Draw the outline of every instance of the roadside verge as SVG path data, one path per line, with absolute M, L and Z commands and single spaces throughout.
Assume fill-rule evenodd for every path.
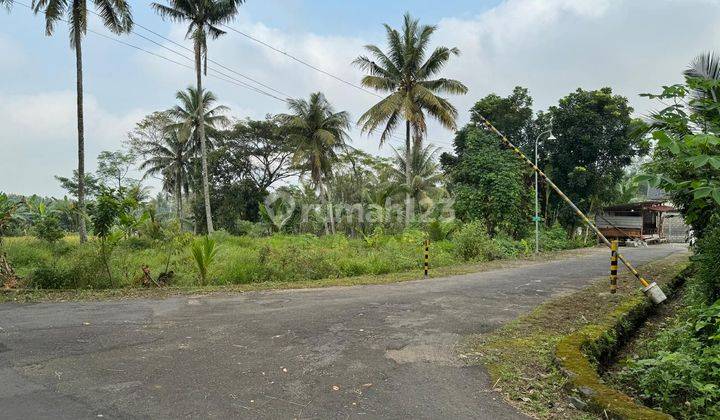
M 526 315 L 490 334 L 469 337 L 463 345 L 462 352 L 468 363 L 485 365 L 491 374 L 494 392 L 500 392 L 508 402 L 527 414 L 541 418 L 587 418 L 593 416 L 583 410 L 593 407 L 593 402 L 585 396 L 594 394 L 589 385 L 602 385 L 595 368 L 612 358 L 613 352 L 622 339 L 622 330 L 615 330 L 619 324 L 631 332 L 632 322 L 642 322 L 642 307 L 651 310 L 633 277 L 626 272 L 620 277 L 618 294 L 610 294 L 608 277 L 596 279 L 585 289 L 552 299 Z M 687 267 L 689 253 L 679 253 L 643 266 L 643 272 L 661 285 L 668 285 Z M 620 396 L 598 392 L 609 399 Z M 595 375 L 597 382 L 590 383 L 591 374 Z M 596 408 L 602 409 L 607 406 L 600 403 Z

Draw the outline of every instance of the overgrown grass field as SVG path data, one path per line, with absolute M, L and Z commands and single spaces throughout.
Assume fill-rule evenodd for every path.
M 217 251 L 213 263 L 209 265 L 207 280 L 210 285 L 244 284 L 260 282 L 288 282 L 392 273 L 422 269 L 424 241 L 427 236 L 422 230 L 409 230 L 397 235 L 374 234 L 363 238 L 349 238 L 343 234 L 318 237 L 313 235 L 276 235 L 265 237 L 235 236 L 219 231 L 210 236 L 216 243 Z M 171 251 L 162 241 L 133 237 L 117 242 L 105 264 L 97 240 L 81 245 L 76 237 L 66 237 L 54 244 L 31 237 L 5 237 L 3 250 L 19 275 L 25 279 L 27 287 L 47 289 L 102 289 L 140 286 L 143 275 L 142 267 L 147 265 L 153 278 L 166 271 L 172 271 L 171 284 L 178 286 L 193 286 L 199 283 L 198 269 L 187 244 Z M 526 240 L 517 241 L 506 237 L 487 238 L 482 226 L 470 223 L 464 226 L 449 239 L 432 242 L 430 256 L 432 268 L 458 264 L 516 257 L 531 254 L 532 248 Z M 543 233 L 544 251 L 576 248 L 586 244 L 580 240 L 568 240 L 563 229 L 551 229 Z M 188 238 L 189 243 L 200 238 Z

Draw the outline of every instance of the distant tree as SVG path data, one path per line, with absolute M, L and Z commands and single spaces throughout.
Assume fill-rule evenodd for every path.
M 149 143 L 145 146 L 146 159 L 140 164 L 140 169 L 145 171 L 146 175 L 161 175 L 163 182 L 163 190 L 175 194 L 177 220 L 181 222 L 183 218 L 183 190 L 187 195 L 189 191 L 192 166 L 189 140 L 176 129 L 165 130 L 165 134 L 160 141 Z
M 240 154 L 249 159 L 251 168 L 249 175 L 260 191 L 265 191 L 278 182 L 293 176 L 297 173 L 290 165 L 292 156 L 295 151 L 295 146 L 291 143 L 288 129 L 280 117 L 268 115 L 264 120 L 252 120 L 248 119 L 236 123 L 231 129 L 224 133 L 224 146 L 228 148 L 230 153 Z
M 190 150 L 193 155 L 201 157 L 202 153 L 201 130 L 201 120 L 204 127 L 202 131 L 207 137 L 205 141 L 207 150 L 213 149 L 216 138 L 220 137 L 219 130 L 230 123 L 225 114 L 229 109 L 223 105 L 215 106 L 218 98 L 210 91 L 205 91 L 201 100 L 196 89 L 188 88 L 186 90 L 177 92 L 176 97 L 179 103 L 166 112 L 174 121 L 165 128 L 169 130 L 177 130 L 181 135 L 191 139 Z
M 454 194 L 456 215 L 462 220 L 468 221 L 479 220 L 485 223 L 489 235 L 493 236 L 500 232 L 505 232 L 517 238 L 523 237 L 530 222 L 530 189 L 526 187 L 524 180 L 527 170 L 511 151 L 504 147 L 496 136 L 471 123 L 457 133 L 455 143 L 464 145 L 451 165 L 443 165 L 451 180 L 450 188 Z
M 332 202 L 326 187 L 327 180 L 332 174 L 332 164 L 337 158 L 337 153 L 345 148 L 350 125 L 348 113 L 344 111 L 336 112 L 321 92 L 311 93 L 309 100 L 299 99 L 289 100 L 289 106 L 291 113 L 285 117 L 290 134 L 290 138 L 296 148 L 293 157 L 293 163 L 301 172 L 309 175 L 317 190 L 322 202 L 323 206 Z M 330 230 L 335 234 L 335 225 L 331 203 L 328 210 Z M 326 223 L 326 234 L 328 227 Z
M 443 175 L 436 157 L 440 148 L 430 145 L 428 145 L 423 148 L 415 148 L 412 153 L 411 170 L 413 177 L 410 185 L 405 184 L 404 176 L 406 172 L 407 160 L 407 153 L 404 149 L 396 150 L 394 173 L 396 178 L 404 187 L 404 189 L 409 191 L 412 197 L 422 208 L 426 208 L 430 207 L 441 189 L 440 184 L 443 179 Z
M 258 203 L 263 200 L 265 192 L 259 190 L 250 176 L 252 168 L 249 160 L 242 150 L 227 148 L 223 142 L 219 142 L 213 150 L 208 154 L 211 205 L 212 205 L 215 226 L 236 234 L 238 220 L 257 221 L 259 217 Z M 193 206 L 195 220 L 202 220 L 204 213 L 204 208 L 202 200 L 196 200 Z M 200 166 L 195 164 L 191 178 L 195 189 L 201 188 Z M 200 232 L 205 232 L 201 223 L 199 227 Z
M 426 56 L 431 36 L 436 30 L 435 26 L 421 25 L 407 13 L 404 17 L 403 27 L 400 32 L 386 24 L 385 28 L 389 49 L 385 52 L 375 45 L 369 45 L 365 47 L 371 56 L 360 56 L 353 63 L 368 74 L 361 79 L 364 86 L 383 92 L 389 92 L 389 95 L 373 106 L 361 116 L 358 122 L 361 126 L 363 132 L 373 133 L 378 127 L 383 126 L 380 141 L 381 145 L 390 137 L 399 124 L 405 122 L 405 141 L 406 161 L 411 161 L 413 147 L 420 148 L 427 131 L 426 114 L 437 120 L 445 127 L 452 130 L 456 129 L 457 110 L 448 100 L 438 95 L 446 93 L 453 94 L 465 94 L 468 88 L 458 80 L 437 77 L 452 55 L 459 55 L 458 48 L 438 47 Z M 410 223 L 414 212 L 410 191 L 406 195 L 406 224 Z M 412 183 L 411 166 L 406 166 L 405 182 L 408 186 Z
M 147 115 L 139 122 L 135 126 L 127 135 L 125 144 L 131 153 L 139 157 L 146 157 L 148 150 L 154 148 L 154 145 L 164 142 L 167 131 L 167 127 L 175 122 L 168 111 L 156 111 Z
M 128 187 L 132 184 L 136 184 L 138 181 L 129 177 L 128 174 L 132 168 L 135 162 L 135 156 L 130 153 L 119 151 L 102 151 L 98 156 L 98 166 L 96 173 L 99 180 L 105 184 L 113 183 L 113 188 L 119 189 L 124 187 Z
M 69 195 L 77 199 L 79 188 L 79 176 L 77 170 L 73 170 L 73 177 L 71 178 L 59 176 L 55 175 L 55 179 L 58 180 L 62 188 L 67 191 Z M 85 196 L 91 198 L 96 196 L 99 192 L 100 182 L 92 173 L 85 173 L 84 180 L 84 188 Z
M 617 183 L 622 179 L 625 167 L 631 163 L 633 158 L 647 153 L 649 148 L 647 141 L 632 135 L 633 127 L 631 117 L 632 109 L 628 104 L 627 98 L 612 94 L 610 87 L 592 91 L 578 89 L 560 100 L 558 105 L 550 108 L 555 139 L 546 141 L 546 148 L 552 169 L 553 180 L 582 211 L 592 212 L 602 205 L 613 200 Z M 561 202 L 560 198 L 554 195 L 550 197 L 558 210 L 561 222 L 568 228 L 574 228 L 579 222 L 574 212 Z
M 204 56 L 205 73 L 207 73 L 207 41 L 208 37 L 215 39 L 226 33 L 218 27 L 220 25 L 232 21 L 238 12 L 238 6 L 244 3 L 244 0 L 168 0 L 169 6 L 152 2 L 153 9 L 161 16 L 176 22 L 188 22 L 188 28 L 185 38 L 191 38 L 194 43 L 195 69 L 196 75 L 197 109 L 210 109 L 209 105 L 203 103 L 206 97 L 202 85 L 202 61 Z M 197 112 L 197 138 L 200 144 L 200 152 L 202 168 L 202 180 L 207 228 L 208 232 L 213 232 L 213 227 L 210 200 L 207 160 L 205 113 Z
M 471 122 L 478 124 L 482 123 L 481 116 L 492 122 L 494 126 L 516 145 L 528 150 L 531 142 L 534 148 L 534 138 L 529 139 L 533 121 L 532 98 L 529 94 L 527 88 L 516 86 L 511 94 L 504 98 L 492 93 L 476 102 L 471 110 Z
M 75 50 L 76 56 L 77 123 L 78 139 L 78 183 L 77 187 L 78 209 L 81 215 L 79 222 L 79 233 L 81 242 L 85 242 L 87 237 L 84 214 L 85 214 L 85 170 L 84 153 L 85 149 L 84 132 L 83 87 L 82 52 L 82 38 L 87 33 L 88 9 L 86 0 L 32 0 L 32 8 L 36 14 L 43 12 L 46 22 L 45 29 L 46 35 L 51 36 L 58 21 L 69 21 L 70 41 L 70 47 Z M 113 32 L 118 34 L 130 32 L 133 24 L 130 7 L 125 0 L 93 0 L 103 25 Z

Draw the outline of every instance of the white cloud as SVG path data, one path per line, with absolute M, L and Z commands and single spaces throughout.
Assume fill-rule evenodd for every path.
M 516 85 L 527 86 L 535 100 L 535 109 L 544 109 L 578 87 L 593 89 L 607 86 L 628 97 L 638 113 L 646 113 L 651 106 L 639 93 L 657 91 L 660 86 L 681 81 L 680 73 L 696 54 L 709 50 L 720 50 L 719 40 L 720 1 L 712 0 L 508 0 L 473 17 L 448 7 L 448 16 L 440 20 L 433 44 L 460 47 L 462 55 L 452 59 L 443 76 L 461 79 L 471 89 L 468 95 L 450 98 L 460 112 L 460 123 L 467 123 L 469 109 L 476 100 L 492 92 L 505 95 Z M 69 172 L 75 165 L 74 91 L 29 95 L 4 95 L 0 100 L 0 124 L 11 129 L 0 140 L 5 149 L 11 148 L 9 163 L 20 162 L 11 169 L 4 165 L 0 170 L 1 188 L 24 192 L 55 191 L 52 175 Z M 293 97 L 307 97 L 310 92 L 321 90 L 337 108 L 349 111 L 354 120 L 378 99 L 305 67 L 289 58 L 234 33 L 230 32 L 218 40 L 210 41 L 210 58 Z M 307 31 L 285 31 L 254 20 L 244 7 L 241 16 L 233 26 L 262 40 L 356 84 L 363 75 L 349 63 L 363 51 L 362 46 L 369 43 L 386 46 L 381 30 L 374 40 L 357 36 L 329 36 Z M 193 71 L 138 52 L 133 53 L 127 72 L 135 79 L 129 80 L 119 71 L 113 82 L 153 90 L 154 105 L 143 95 L 137 95 L 137 106 L 149 110 L 172 106 L 174 92 L 194 83 Z M 90 96 L 87 101 L 88 127 L 89 165 L 101 148 L 117 148 L 127 132 L 143 113 L 139 111 L 113 113 L 111 99 L 100 103 Z M 285 112 L 285 104 L 252 91 L 208 77 L 206 84 L 224 104 L 230 105 L 235 117 L 262 118 L 265 114 Z M 377 154 L 377 138 L 368 138 L 353 129 L 354 145 Z M 453 134 L 435 125 L 430 125 L 429 139 L 449 142 Z M 171 38 L 192 47 L 185 37 L 185 26 L 173 23 L 168 33 Z M 176 60 L 185 60 L 133 36 L 132 42 Z M 14 176 L 18 171 L 29 172 L 27 184 Z M 0 53 L 14 46 L 0 38 Z M 400 16 L 386 18 L 396 27 L 400 22 Z M 40 155 L 49 154 L 56 158 L 43 161 Z M 392 152 L 386 147 L 380 153 L 388 155 Z M 85 61 L 93 60 L 90 52 Z
M 11 58 L 3 60 L 3 66 L 8 70 L 16 70 L 26 64 L 26 56 L 19 45 L 11 39 L 0 34 L 0 57 Z
M 74 91 L 57 91 L 37 94 L 5 94 L 0 91 L 0 123 L 3 127 L 3 134 L 0 143 L 0 148 L 3 152 L 0 176 L 3 191 L 9 192 L 45 194 L 58 196 L 62 194 L 54 175 L 69 175 L 77 164 L 77 140 L 75 95 Z M 85 101 L 85 118 L 86 166 L 89 171 L 95 170 L 95 157 L 103 150 L 115 150 L 119 148 L 127 133 L 146 112 L 137 109 L 121 116 L 108 111 L 101 105 L 94 96 L 88 95 Z

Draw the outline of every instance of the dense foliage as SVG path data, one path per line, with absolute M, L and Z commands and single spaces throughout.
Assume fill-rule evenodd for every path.
M 673 201 L 683 211 L 686 221 L 694 227 L 696 235 L 701 237 L 712 215 L 720 212 L 720 115 L 717 111 L 720 104 L 720 79 L 709 79 L 692 76 L 697 73 L 690 72 L 685 83 L 666 87 L 661 94 L 648 96 L 669 105 L 653 115 L 646 129 L 657 142 L 652 161 L 645 165 L 647 175 L 640 177 L 671 193 Z
M 641 349 L 640 356 L 631 362 L 622 375 L 625 382 L 645 403 L 680 418 L 719 418 L 720 414 L 720 213 L 720 137 L 720 118 L 718 104 L 720 63 L 712 53 L 697 58 L 685 73 L 685 84 L 665 87 L 662 94 L 649 96 L 671 104 L 654 115 L 646 128 L 657 142 L 653 160 L 643 167 L 650 173 L 640 179 L 649 180 L 670 192 L 686 220 L 693 225 L 698 241 L 695 246 L 694 273 L 680 309 L 670 327 L 662 331 Z
M 483 222 L 487 230 L 486 234 L 493 236 L 500 232 L 505 232 L 517 238 L 523 237 L 530 225 L 530 209 L 531 191 L 525 181 L 527 170 L 512 152 L 503 147 L 498 137 L 476 126 L 468 126 L 458 132 L 455 141 L 457 148 L 457 156 L 452 163 L 446 163 L 446 169 L 449 173 L 452 182 L 451 189 L 454 194 L 456 215 L 462 220 L 478 220 Z
M 580 89 L 559 100 L 559 105 L 550 108 L 554 138 L 548 138 L 545 147 L 552 168 L 551 173 L 553 180 L 558 186 L 582 210 L 589 213 L 615 198 L 615 187 L 622 178 L 626 167 L 631 163 L 633 158 L 647 153 L 648 144 L 642 139 L 631 135 L 632 127 L 630 115 L 633 109 L 628 105 L 627 98 L 613 94 L 611 88 L 604 88 L 591 91 Z M 561 223 L 572 228 L 580 223 L 573 211 L 565 205 L 557 195 L 550 195 L 551 204 L 558 210 Z
M 251 235 L 235 236 L 219 231 L 209 236 L 216 246 L 207 246 L 204 239 L 197 239 L 193 248 L 191 236 L 179 233 L 171 221 L 158 232 L 148 219 L 138 229 L 138 234 L 129 238 L 109 237 L 107 254 L 100 252 L 98 245 L 93 243 L 79 244 L 76 237 L 69 237 L 53 244 L 30 237 L 6 238 L 4 248 L 10 261 L 30 287 L 99 289 L 114 287 L 136 287 L 142 285 L 143 267 L 147 267 L 153 278 L 172 271 L 173 283 L 180 286 L 203 284 L 213 285 L 312 280 L 363 275 L 374 275 L 422 269 L 425 232 L 412 229 L 396 234 L 385 234 L 380 231 L 355 239 L 342 234 L 321 236 L 277 234 L 266 236 L 265 231 L 252 229 Z M 525 240 L 516 241 L 507 237 L 489 238 L 481 224 L 476 222 L 431 243 L 431 268 L 469 262 L 478 262 L 531 255 L 532 251 Z M 542 232 L 552 250 L 575 248 L 586 244 L 568 239 L 563 229 L 559 227 Z M 198 255 L 203 266 L 198 265 Z
M 697 272 L 690 282 L 688 294 L 685 298 L 685 306 L 675 319 L 675 324 L 664 330 L 646 346 L 638 359 L 631 361 L 623 376 L 626 383 L 649 405 L 680 418 L 716 418 L 720 416 L 720 286 L 718 280 L 720 276 L 720 224 L 717 219 L 698 244 Z

